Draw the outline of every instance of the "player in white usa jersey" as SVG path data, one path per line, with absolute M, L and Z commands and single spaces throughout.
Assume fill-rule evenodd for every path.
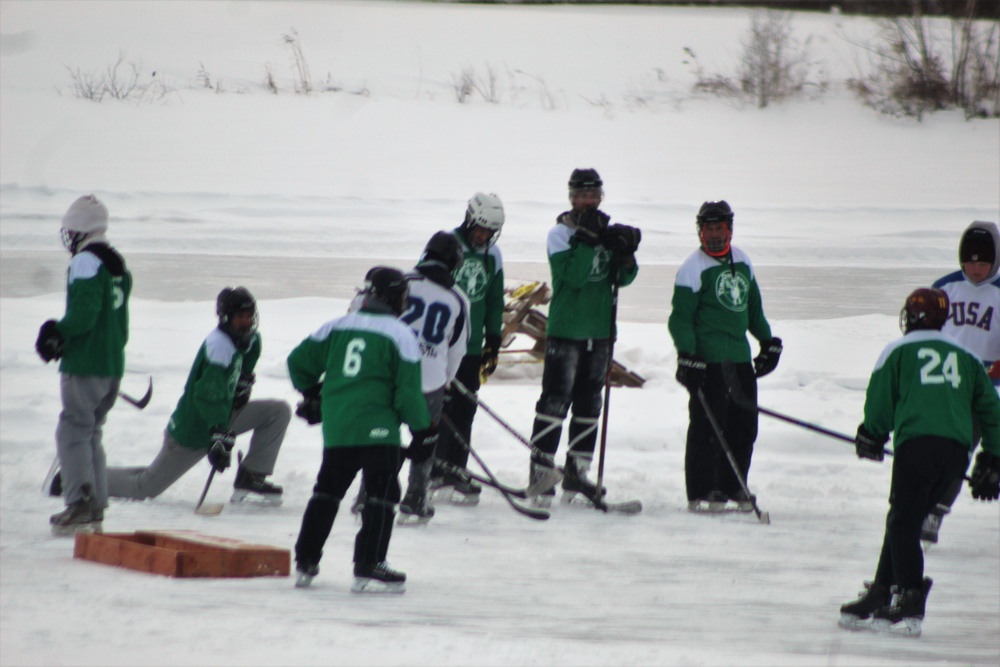
M 932 286 L 942 290 L 948 295 L 950 302 L 949 318 L 940 331 L 978 356 L 983 362 L 994 385 L 1000 385 L 1000 278 L 998 272 L 1000 261 L 997 250 L 1000 246 L 1000 232 L 995 222 L 975 221 L 963 231 L 959 247 L 960 269 L 937 280 Z M 962 480 L 958 479 L 924 521 L 921 538 L 926 542 L 936 543 L 943 518 L 950 510 L 961 489 Z M 974 439 L 977 443 L 980 436 L 979 427 L 975 424 Z

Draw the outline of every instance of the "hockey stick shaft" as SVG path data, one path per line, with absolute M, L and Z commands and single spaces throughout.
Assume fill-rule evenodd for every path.
M 751 494 L 722 430 L 711 409 L 702 389 L 698 387 L 697 396 L 725 454 L 739 483 L 744 494 L 750 502 L 757 517 L 761 523 L 770 523 L 769 515 L 761 511 L 753 495 Z
M 213 466 L 207 479 L 202 493 L 195 509 L 195 514 L 201 509 L 210 487 L 216 472 L 216 468 Z
M 479 398 L 477 394 L 471 391 L 462 383 L 456 379 L 452 381 L 452 386 L 456 387 L 461 394 L 475 403 L 481 408 L 503 428 L 539 458 L 546 461 L 550 461 L 552 457 L 538 448 L 528 439 L 515 429 L 497 413 Z M 565 472 L 561 467 L 553 465 L 553 467 L 561 472 Z
M 607 370 L 605 376 L 601 435 L 599 447 L 596 486 L 597 491 L 596 496 L 595 508 L 607 513 L 608 509 L 602 498 L 608 423 L 610 407 L 611 377 L 615 344 L 617 336 L 617 312 L 619 285 L 618 271 L 615 267 L 615 276 L 612 288 L 611 334 L 609 346 Z
M 147 391 L 142 397 L 137 399 L 119 390 L 119 396 L 128 403 L 140 410 L 144 409 L 149 403 L 151 399 L 153 391 L 153 382 L 152 377 L 150 377 Z
M 536 520 L 546 520 L 550 518 L 550 513 L 544 510 L 525 507 L 515 502 L 509 493 L 501 487 L 500 483 L 479 455 L 471 446 L 457 428 L 447 414 L 442 414 L 441 420 L 452 433 L 458 442 L 467 450 L 491 481 L 493 485 L 501 494 L 510 506 L 518 513 Z

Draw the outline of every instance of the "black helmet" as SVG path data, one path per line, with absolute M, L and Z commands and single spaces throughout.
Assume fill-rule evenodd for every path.
M 391 267 L 377 266 L 369 270 L 365 277 L 365 286 L 363 292 L 366 304 L 371 300 L 381 303 L 397 316 L 401 315 L 406 306 L 408 294 L 408 282 L 406 276 L 400 271 Z
M 453 272 L 461 265 L 463 257 L 462 245 L 454 234 L 444 231 L 439 231 L 434 234 L 427 243 L 418 263 L 422 264 L 430 262 L 437 262 L 443 265 L 449 273 Z
M 258 313 L 255 299 L 246 287 L 239 286 L 234 288 L 226 287 L 217 296 L 216 310 L 220 329 L 230 337 L 234 344 L 245 349 L 249 344 L 257 330 L 258 324 Z M 250 324 L 237 328 L 233 321 L 234 316 L 240 313 L 252 313 L 252 319 Z
M 586 189 L 599 189 L 603 187 L 603 182 L 597 171 L 592 168 L 579 168 L 574 169 L 569 180 L 568 185 L 571 192 L 575 190 Z
M 729 204 L 724 200 L 708 201 L 703 203 L 696 217 L 697 224 L 700 226 L 707 223 L 718 222 L 727 222 L 731 228 L 734 218 L 734 214 Z
M 905 334 L 915 330 L 940 330 L 948 319 L 950 307 L 948 294 L 942 290 L 934 288 L 918 288 L 908 296 L 900 313 L 900 329 Z

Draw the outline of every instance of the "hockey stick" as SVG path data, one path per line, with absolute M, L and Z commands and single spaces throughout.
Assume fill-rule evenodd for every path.
M 147 391 L 141 398 L 137 399 L 119 390 L 119 396 L 128 403 L 140 410 L 144 409 L 149 403 L 151 399 L 153 391 L 153 384 L 152 377 L 150 377 Z
M 539 458 L 546 461 L 550 460 L 551 456 L 541 450 L 508 423 L 498 414 L 478 397 L 478 395 L 470 391 L 459 379 L 454 379 L 451 384 L 467 398 L 475 403 L 481 408 L 503 428 Z M 551 467 L 563 474 L 565 469 L 553 464 Z
M 214 516 L 220 514 L 224 508 L 224 503 L 215 503 L 203 504 L 211 484 L 216 472 L 216 469 L 213 465 L 202 493 L 195 510 L 196 514 L 207 516 Z M 237 452 L 238 466 L 242 461 L 242 450 Z
M 743 492 L 748 499 L 759 521 L 764 524 L 770 524 L 769 513 L 761 511 L 757 504 L 756 499 L 750 492 L 732 452 L 725 438 L 722 430 L 710 408 L 710 407 L 702 389 L 699 387 L 697 390 L 697 395 L 713 429 L 739 483 Z
M 550 518 L 550 513 L 545 510 L 526 507 L 515 502 L 510 493 L 504 490 L 499 482 L 476 451 L 472 448 L 455 426 L 447 414 L 441 414 L 441 420 L 450 430 L 456 439 L 473 457 L 492 483 L 493 488 L 497 489 L 512 508 L 517 512 L 532 519 L 541 520 L 546 520 Z
M 595 508 L 607 512 L 607 506 L 603 501 L 603 484 L 608 422 L 610 406 L 611 376 L 613 365 L 613 356 L 617 333 L 617 314 L 619 283 L 618 270 L 615 266 L 615 277 L 612 288 L 612 303 L 611 326 L 608 363 L 605 380 L 601 436 L 599 449 L 597 477 L 596 481 Z

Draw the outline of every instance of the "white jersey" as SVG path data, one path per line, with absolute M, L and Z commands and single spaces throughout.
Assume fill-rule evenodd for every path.
M 469 307 L 467 297 L 458 287 L 447 288 L 418 273 L 408 274 L 409 284 L 409 294 L 406 309 L 400 317 L 417 336 L 421 351 L 422 389 L 425 394 L 442 388 L 454 379 L 460 363 L 466 352 L 469 334 L 468 315 Z
M 950 305 L 950 317 L 942 328 L 942 332 L 981 358 L 984 363 L 990 363 L 1000 359 L 1000 278 L 976 285 L 967 280 L 962 271 L 957 271 L 938 280 L 934 285 L 948 294 Z

